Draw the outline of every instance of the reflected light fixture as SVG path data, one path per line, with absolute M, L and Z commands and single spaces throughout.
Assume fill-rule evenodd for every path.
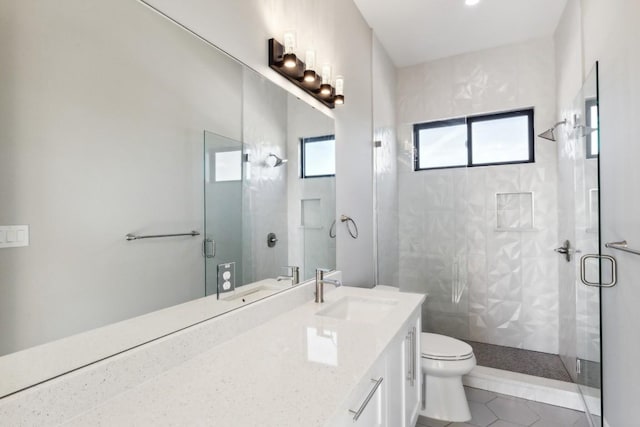
M 465 4 L 468 6 L 474 6 L 478 4 L 480 0 L 465 0 Z
M 269 67 L 288 79 L 320 102 L 330 108 L 344 104 L 344 77 L 338 76 L 335 80 L 335 89 L 332 85 L 332 67 L 328 64 L 323 65 L 319 74 L 316 63 L 316 51 L 311 49 L 307 50 L 304 57 L 305 62 L 301 61 L 295 54 L 295 36 L 293 32 L 287 32 L 284 36 L 284 45 L 272 38 L 268 40 L 269 62 Z

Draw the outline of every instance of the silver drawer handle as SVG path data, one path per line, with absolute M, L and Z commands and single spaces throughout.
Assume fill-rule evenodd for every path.
M 354 414 L 353 419 L 355 421 L 357 421 L 365 409 L 369 402 L 373 397 L 379 387 L 383 381 L 383 377 L 380 377 L 378 380 L 372 379 L 370 380 L 376 384 L 373 387 L 358 410 L 356 411 L 350 409 L 349 412 Z

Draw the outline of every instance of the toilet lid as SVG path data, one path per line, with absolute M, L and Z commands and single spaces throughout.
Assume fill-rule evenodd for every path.
M 469 344 L 457 339 L 442 335 L 430 333 L 421 333 L 421 352 L 423 357 L 434 359 L 449 360 L 456 360 L 467 359 L 473 356 L 473 349 Z

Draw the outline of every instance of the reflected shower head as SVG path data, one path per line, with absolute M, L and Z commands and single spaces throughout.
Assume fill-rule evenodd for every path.
M 552 141 L 556 141 L 555 133 L 554 132 L 556 128 L 560 125 L 568 124 L 567 123 L 567 119 L 564 119 L 564 120 L 557 123 L 551 128 L 538 135 L 539 137 Z
M 265 161 L 266 164 L 271 167 L 278 167 L 288 162 L 288 159 L 283 159 L 273 153 L 270 153 L 267 157 Z

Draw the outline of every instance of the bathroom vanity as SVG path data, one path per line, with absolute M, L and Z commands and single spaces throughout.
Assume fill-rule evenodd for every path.
M 107 361 L 51 381 L 69 405 L 77 405 L 76 413 L 68 412 L 65 418 L 40 418 L 72 426 L 99 425 L 171 425 L 262 426 L 414 426 L 417 416 L 421 384 L 419 356 L 420 308 L 425 295 L 344 287 L 327 289 L 324 305 L 312 302 L 313 282 L 308 282 L 292 290 L 213 319 L 213 324 L 226 317 L 235 317 L 234 323 L 241 323 L 255 316 L 250 310 L 271 308 L 271 313 L 280 308 L 278 300 L 296 292 L 304 293 L 307 301 L 270 319 L 146 379 L 109 395 L 100 388 L 90 390 L 86 380 L 77 381 L 83 370 L 100 370 Z M 0 415 L 2 419 L 19 421 L 20 412 L 33 416 L 35 403 L 39 412 L 56 411 L 60 408 L 48 408 L 53 402 L 37 401 L 28 397 L 46 384 L 7 398 L 14 402 L 0 402 Z M 189 329 L 117 356 L 154 363 L 145 347 L 166 344 L 188 346 Z M 100 373 L 106 383 L 113 382 L 109 376 L 119 377 L 121 381 L 134 373 L 121 372 L 113 366 Z M 97 391 L 105 397 L 90 404 L 80 402 L 91 400 L 90 394 Z M 156 352 L 157 359 L 166 356 Z M 27 397 L 20 402 L 22 393 Z

